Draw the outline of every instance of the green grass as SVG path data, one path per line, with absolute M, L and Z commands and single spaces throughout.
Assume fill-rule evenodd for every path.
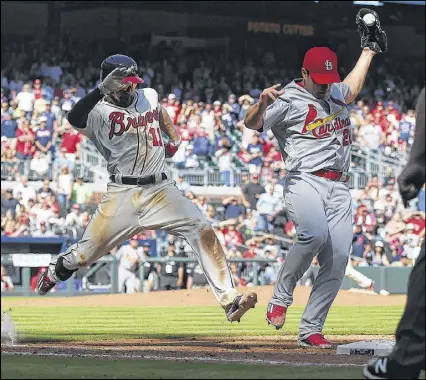
M 48 341 L 62 341 L 66 348 L 66 342 L 83 340 L 108 341 L 119 339 L 156 338 L 173 339 L 173 338 L 218 337 L 222 341 L 228 337 L 297 335 L 299 322 L 303 311 L 302 307 L 291 307 L 288 312 L 285 328 L 279 332 L 267 325 L 264 319 L 266 307 L 258 307 L 248 313 L 240 324 L 228 322 L 222 309 L 218 307 L 174 307 L 170 308 L 142 307 L 26 307 L 12 307 L 11 315 L 16 325 L 21 343 Z M 252 365 L 217 363 L 179 362 L 132 359 L 77 358 L 22 356 L 1 356 L 1 378 L 114 378 L 314 378 L 361 378 L 361 367 L 335 368 L 277 366 L 260 364 Z M 336 307 L 331 308 L 324 331 L 325 335 L 393 335 L 404 307 Z
M 83 378 L 112 379 L 116 378 L 137 379 L 145 378 L 196 379 L 215 379 L 219 378 L 238 379 L 306 379 L 311 378 L 314 370 L 316 379 L 360 379 L 362 369 L 358 367 L 352 368 L 336 368 L 332 370 L 328 368 L 296 367 L 288 367 L 264 365 L 254 365 L 211 363 L 189 363 L 165 361 L 121 359 L 122 360 L 79 358 L 25 357 L 1 357 L 1 378 L 15 378 L 72 379 Z
M 171 308 L 123 307 L 63 307 L 59 308 L 49 307 L 13 307 L 11 315 L 17 327 L 21 341 L 49 341 L 108 340 L 128 338 L 166 338 L 243 336 L 296 335 L 303 308 L 297 307 L 290 308 L 287 317 L 285 329 L 279 331 L 267 326 L 264 319 L 265 307 L 258 307 L 247 314 L 240 324 L 236 323 L 230 324 L 226 319 L 223 311 L 218 307 L 175 307 Z M 324 331 L 327 335 L 393 335 L 402 312 L 402 307 L 333 307 L 328 316 Z

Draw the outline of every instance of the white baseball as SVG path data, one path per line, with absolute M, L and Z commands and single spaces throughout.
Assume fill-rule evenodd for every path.
M 374 25 L 374 24 L 376 20 L 374 15 L 370 13 L 368 14 L 366 14 L 363 18 L 363 19 L 367 26 L 371 26 Z

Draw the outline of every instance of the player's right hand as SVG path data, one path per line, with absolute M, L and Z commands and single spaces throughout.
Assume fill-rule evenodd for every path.
M 260 95 L 259 100 L 259 105 L 264 106 L 265 108 L 274 103 L 277 98 L 283 94 L 284 94 L 284 89 L 278 90 L 276 89 L 281 86 L 280 82 L 279 84 L 276 84 L 271 87 L 264 89 Z
M 171 141 L 166 144 L 164 148 L 165 148 L 165 154 L 166 158 L 171 158 L 175 155 L 179 148 L 181 143 L 181 139 L 179 137 L 179 140 L 173 142 Z
M 425 173 L 424 165 L 420 165 L 413 163 L 408 163 L 404 169 L 399 176 L 397 181 L 398 183 L 399 191 L 405 207 L 408 207 L 408 202 L 416 197 L 419 193 L 424 183 Z
M 132 74 L 133 70 L 132 66 L 131 68 L 122 67 L 118 67 L 105 77 L 105 79 L 98 86 L 99 90 L 103 95 L 107 95 L 111 93 L 119 91 L 127 87 L 131 84 L 130 82 L 124 83 L 123 82 L 124 79 Z

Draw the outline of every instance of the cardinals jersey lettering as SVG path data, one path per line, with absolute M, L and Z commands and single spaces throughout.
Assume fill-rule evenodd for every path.
M 266 109 L 263 121 L 263 130 L 271 129 L 278 141 L 285 160 L 287 170 L 292 171 L 312 172 L 322 169 L 341 171 L 348 171 L 350 162 L 350 152 L 352 141 L 351 124 L 345 98 L 350 88 L 345 83 L 335 83 L 331 85 L 329 98 L 323 99 L 317 99 L 294 80 L 288 85 L 284 89 L 285 93 Z
M 125 108 L 120 107 L 108 102 L 104 98 L 89 112 L 86 128 L 76 128 L 91 140 L 107 162 L 108 173 L 132 176 L 150 175 L 163 172 L 165 165 L 165 152 L 159 123 L 160 111 L 160 106 L 158 102 L 158 93 L 153 89 L 148 88 L 135 91 L 136 95 L 131 105 Z

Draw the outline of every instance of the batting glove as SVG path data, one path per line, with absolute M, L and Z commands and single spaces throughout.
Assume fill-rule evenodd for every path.
M 134 72 L 134 68 L 118 67 L 109 74 L 106 77 L 98 86 L 99 90 L 100 90 L 101 94 L 106 95 L 119 91 L 125 88 L 131 84 L 130 82 L 126 83 L 123 83 L 123 80 Z
M 168 142 L 165 146 L 165 152 L 166 158 L 170 158 L 174 156 L 178 150 L 181 144 L 181 138 L 178 139 L 180 140 L 172 141 Z

